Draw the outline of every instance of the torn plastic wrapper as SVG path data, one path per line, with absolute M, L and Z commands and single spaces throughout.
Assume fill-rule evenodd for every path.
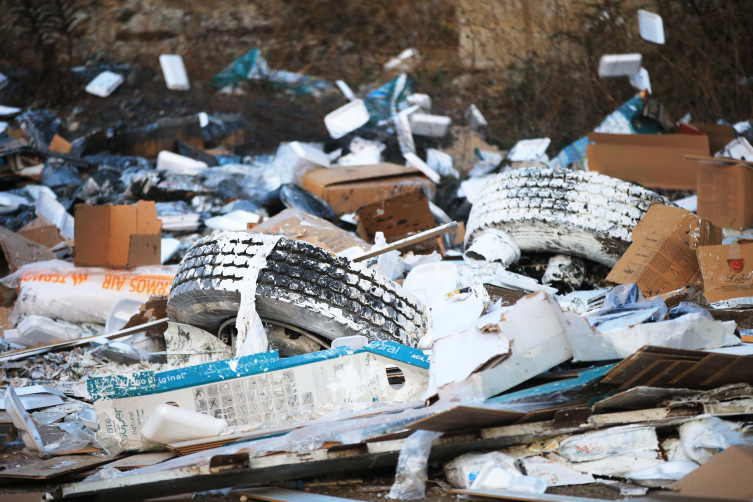
M 442 433 L 420 430 L 415 432 L 404 441 L 400 453 L 394 482 L 387 497 L 391 499 L 406 500 L 422 500 L 425 496 L 425 485 L 428 478 L 428 459 L 433 441 L 441 437 Z
M 74 323 L 92 322 L 101 324 L 105 323 L 114 305 L 123 298 L 130 298 L 146 302 L 153 295 L 168 295 L 178 266 L 158 266 L 142 267 L 130 270 L 118 270 L 99 268 L 79 268 L 70 263 L 56 260 L 25 265 L 13 274 L 1 280 L 2 284 L 10 288 L 18 288 L 18 297 L 12 315 L 14 322 L 27 315 L 39 315 Z

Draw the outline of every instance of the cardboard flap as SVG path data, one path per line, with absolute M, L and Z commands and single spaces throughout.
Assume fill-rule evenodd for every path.
M 705 134 L 667 134 L 661 135 L 639 134 L 620 134 L 598 133 L 588 133 L 588 139 L 599 145 L 611 145 L 667 148 L 690 147 L 688 148 L 701 147 L 704 151 L 708 151 L 708 140 Z
M 157 214 L 155 202 L 151 201 L 139 201 L 137 204 L 137 233 L 142 234 L 155 235 L 160 233 L 162 228 L 162 223 Z
M 129 251 L 130 237 L 137 232 L 137 217 L 138 211 L 137 207 L 128 205 L 123 205 L 119 206 L 111 206 L 109 240 L 110 238 L 109 261 L 112 266 L 121 267 L 127 267 L 129 260 Z
M 350 182 L 389 177 L 409 175 L 421 174 L 420 170 L 390 163 L 382 163 L 369 166 L 344 166 L 311 170 L 305 174 L 305 178 L 309 181 L 324 187 Z
M 705 498 L 709 500 L 723 500 L 746 501 L 753 499 L 753 485 L 749 482 L 753 474 L 753 446 L 733 445 L 713 457 L 697 469 L 684 476 L 681 480 L 669 485 L 670 489 L 678 492 L 683 497 L 690 497 Z
M 127 264 L 128 269 L 146 265 L 151 265 L 161 262 L 161 233 L 156 235 L 148 235 L 144 234 L 130 235 L 129 244 L 126 250 L 128 251 Z
M 97 266 L 108 261 L 109 255 L 110 217 L 111 205 L 97 206 L 82 205 L 76 205 L 75 216 L 75 266 Z

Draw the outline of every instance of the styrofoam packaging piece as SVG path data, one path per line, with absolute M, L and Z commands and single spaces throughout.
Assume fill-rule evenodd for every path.
M 158 155 L 156 170 L 161 171 L 165 171 L 183 175 L 196 175 L 201 174 L 208 169 L 208 165 L 204 162 L 193 159 L 168 151 L 161 151 Z
M 475 178 L 470 178 L 461 182 L 459 191 L 462 190 L 462 195 L 472 204 L 475 202 L 480 194 L 489 182 L 497 177 L 499 175 L 494 174 Z
M 23 406 L 13 387 L 9 387 L 6 393 L 5 400 L 6 409 L 14 425 L 20 433 L 25 446 L 30 450 L 42 453 L 44 452 L 43 442 L 38 430 L 31 417 L 26 411 Z
M 161 372 L 142 371 L 125 380 L 119 375 L 91 378 L 87 382 L 87 390 L 94 402 L 100 431 L 126 439 L 127 450 L 141 450 L 144 446 L 140 431 L 158 405 L 172 403 L 182 408 L 227 420 L 230 426 L 255 426 L 299 413 L 310 417 L 318 412 L 325 413 L 338 403 L 415 402 L 425 391 L 428 375 L 428 357 L 418 350 L 392 342 L 374 342 L 360 349 L 342 347 L 319 352 L 314 360 L 307 354 L 280 359 L 276 351 L 262 353 Z M 387 376 L 387 368 L 396 366 L 403 371 L 405 382 L 399 390 L 391 386 Z M 277 386 L 285 386 L 285 397 L 267 401 Z M 131 422 L 124 422 L 122 417 L 131 417 Z
M 535 161 L 541 159 L 544 155 L 551 142 L 550 138 L 541 138 L 537 139 L 521 140 L 513 147 L 508 155 L 508 159 L 513 162 L 518 161 Z
M 74 217 L 67 212 L 62 204 L 46 192 L 41 191 L 35 205 L 35 214 L 47 220 L 58 228 L 63 236 L 67 239 L 73 240 L 75 236 L 74 231 L 75 222 Z
M 547 484 L 542 480 L 529 476 L 523 475 L 516 470 L 509 470 L 495 464 L 489 463 L 481 470 L 471 486 L 471 490 L 508 490 L 517 492 L 541 494 L 545 492 L 547 488 Z
M 479 109 L 477 108 L 475 104 L 471 104 L 468 111 L 469 117 L 469 121 L 472 129 L 484 129 L 487 125 L 487 121 Z
M 727 144 L 721 151 L 715 154 L 716 157 L 725 157 L 740 160 L 753 161 L 753 148 L 746 138 L 740 137 Z
M 262 217 L 257 214 L 243 210 L 236 210 L 227 214 L 211 218 L 205 221 L 205 225 L 209 228 L 215 230 L 242 231 L 246 231 L 248 223 L 259 223 Z
M 130 318 L 138 313 L 143 301 L 127 298 L 123 298 L 114 305 L 109 314 L 105 326 L 105 333 L 112 333 L 120 330 L 126 325 Z
M 658 44 L 665 44 L 665 36 L 662 17 L 660 15 L 644 10 L 638 10 L 639 32 L 642 38 L 648 41 Z
M 347 346 L 353 349 L 357 349 L 365 346 L 369 343 L 368 338 L 362 335 L 354 335 L 350 336 L 345 336 L 334 339 L 331 344 L 331 348 L 336 348 L 342 346 Z
M 161 444 L 166 444 L 218 436 L 224 430 L 229 426 L 227 420 L 212 417 L 192 410 L 181 408 L 167 404 L 163 404 L 156 407 L 151 416 L 143 426 L 140 434 L 149 441 Z
M 356 99 L 355 93 L 352 90 L 345 82 L 341 80 L 336 80 L 336 84 L 343 94 L 348 100 L 352 101 Z
M 27 315 L 39 315 L 74 323 L 105 323 L 112 308 L 121 298 L 131 298 L 145 303 L 152 295 L 168 295 L 178 266 L 149 266 L 126 270 L 89 267 L 84 268 L 59 260 L 53 260 L 24 266 L 12 275 L 2 279 L 2 284 L 11 288 L 19 288 L 19 292 L 12 316 L 14 323 Z
M 199 112 L 198 115 L 199 119 L 200 127 L 203 128 L 207 127 L 209 123 L 209 118 L 208 114 L 204 112 Z
M 161 264 L 163 264 L 172 258 L 176 253 L 180 247 L 180 240 L 172 237 L 161 238 Z
M 599 76 L 603 78 L 610 77 L 629 76 L 640 72 L 642 61 L 642 55 L 638 53 L 629 53 L 631 54 L 605 55 L 601 57 L 598 70 Z
M 407 102 L 411 105 L 417 105 L 421 108 L 430 112 L 432 105 L 431 99 L 429 95 L 420 93 L 415 93 L 410 95 L 406 98 Z
M 427 176 L 432 182 L 436 183 L 440 183 L 440 175 L 430 167 L 421 159 L 414 153 L 408 152 L 403 154 L 406 161 L 407 166 L 417 169 Z
M 699 467 L 695 462 L 679 460 L 675 460 L 666 462 L 634 472 L 627 474 L 626 478 L 637 484 L 653 488 L 660 488 L 679 480 L 691 472 Z
M 8 83 L 8 79 L 4 74 L 0 73 L 0 89 L 4 88 Z
M 417 63 L 421 58 L 420 54 L 415 48 L 410 48 L 405 50 L 395 57 L 390 60 L 384 65 L 384 69 L 390 71 L 388 70 L 396 69 L 403 65 L 407 63 L 411 64 L 410 60 L 414 58 L 413 64 Z
M 103 71 L 86 86 L 85 91 L 91 94 L 101 97 L 108 97 L 119 86 L 124 82 L 124 78 L 119 74 L 109 71 Z
M 288 144 L 290 147 L 297 156 L 304 160 L 322 167 L 330 167 L 331 164 L 328 155 L 324 152 L 308 144 L 295 141 Z
M 650 77 L 648 72 L 645 68 L 641 68 L 639 72 L 629 77 L 631 85 L 635 88 L 640 91 L 647 90 L 649 94 L 652 93 L 651 88 Z
M 7 117 L 11 117 L 23 111 L 19 108 L 12 107 L 0 105 L 0 118 Z
M 382 157 L 380 149 L 375 146 L 370 146 L 341 157 L 340 157 L 336 165 L 343 166 L 374 165 L 378 164 L 382 162 Z
M 626 425 L 568 437 L 560 441 L 559 456 L 571 462 L 584 462 L 601 459 L 611 456 L 623 454 L 632 454 L 642 451 L 655 451 L 659 449 L 658 439 L 655 428 L 651 426 L 639 425 Z
M 452 123 L 452 119 L 447 116 L 434 115 L 422 113 L 412 113 L 409 118 L 412 134 L 441 138 L 446 135 Z
M 7 330 L 5 336 L 8 341 L 27 347 L 33 347 L 72 340 L 80 338 L 83 333 L 79 327 L 65 322 L 59 322 L 44 316 L 33 315 L 29 315 L 18 324 L 14 330 Z
M 405 279 L 403 284 L 403 288 L 409 291 L 430 308 L 443 299 L 444 295 L 451 292 L 456 289 L 457 274 L 457 266 L 450 262 L 440 262 L 436 263 L 430 263 L 414 267 Z
M 352 132 L 368 123 L 370 116 L 363 99 L 354 99 L 349 103 L 327 114 L 324 119 L 325 124 L 332 138 L 338 139 Z
M 0 135 L 2 135 L 8 128 L 8 123 L 6 122 L 0 121 Z
M 555 460 L 541 456 L 536 456 L 519 459 L 528 475 L 541 480 L 546 483 L 548 487 L 590 484 L 596 482 L 591 474 L 579 472 L 566 462 L 561 460 Z
M 160 64 L 165 80 L 168 89 L 173 90 L 190 90 L 190 85 L 188 77 L 182 57 L 179 55 L 168 55 L 164 54 L 159 57 Z

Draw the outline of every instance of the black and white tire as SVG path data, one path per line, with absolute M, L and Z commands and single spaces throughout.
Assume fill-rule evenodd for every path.
M 489 181 L 473 205 L 468 221 L 466 236 L 466 248 L 487 229 L 497 229 L 506 232 L 515 242 L 522 252 L 545 252 L 566 254 L 589 259 L 613 267 L 630 244 L 633 228 L 653 204 L 672 205 L 664 197 L 631 183 L 595 173 L 549 168 L 528 168 L 508 171 Z
M 429 309 L 411 294 L 399 286 L 360 263 L 355 263 L 307 243 L 281 238 L 266 258 L 266 266 L 258 274 L 255 299 L 257 312 L 262 319 L 282 322 L 330 339 L 351 335 L 364 335 L 370 340 L 390 340 L 414 347 L 430 326 Z M 250 233 L 229 232 L 209 235 L 197 241 L 182 260 L 174 280 L 167 307 L 167 314 L 171 321 L 188 324 L 216 333 L 224 321 L 236 316 L 240 305 L 240 287 L 249 265 L 262 247 L 264 235 Z

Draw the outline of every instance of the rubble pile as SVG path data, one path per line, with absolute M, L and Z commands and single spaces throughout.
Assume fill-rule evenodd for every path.
M 708 124 L 671 120 L 652 94 L 640 54 L 605 55 L 599 70 L 602 78 L 628 76 L 640 92 L 584 137 L 551 157 L 549 138 L 524 138 L 508 152 L 486 142 L 483 112 L 471 103 L 460 124 L 432 109 L 430 96 L 417 92 L 409 74 L 422 56 L 411 48 L 386 63 L 384 75 L 360 88 L 270 67 L 257 48 L 227 65 L 211 82 L 217 93 L 237 93 L 260 82 L 291 98 L 334 96 L 343 104 L 321 118 L 331 138 L 325 143 L 308 143 L 292 135 L 274 152 L 249 156 L 231 146 L 251 118 L 206 114 L 167 118 L 139 127 L 123 125 L 75 137 L 51 111 L 0 107 L 0 174 L 8 189 L 0 193 L 0 239 L 4 329 L 0 344 L 3 408 L 0 412 L 0 480 L 11 486 L 55 485 L 44 499 L 139 500 L 214 490 L 246 500 L 298 501 L 317 496 L 291 489 L 318 479 L 351 479 L 374 472 L 395 476 L 392 485 L 372 490 L 394 500 L 432 499 L 427 483 L 448 495 L 509 500 L 564 500 L 557 490 L 589 498 L 589 486 L 622 497 L 690 500 L 753 499 L 750 422 L 753 410 L 753 214 L 748 199 L 753 153 L 750 124 Z M 192 87 L 180 55 L 162 55 L 160 63 L 168 90 L 179 92 Z M 85 88 L 98 99 L 109 99 L 127 81 L 120 73 L 105 70 Z M 661 17 L 641 10 L 641 37 L 663 44 Z

